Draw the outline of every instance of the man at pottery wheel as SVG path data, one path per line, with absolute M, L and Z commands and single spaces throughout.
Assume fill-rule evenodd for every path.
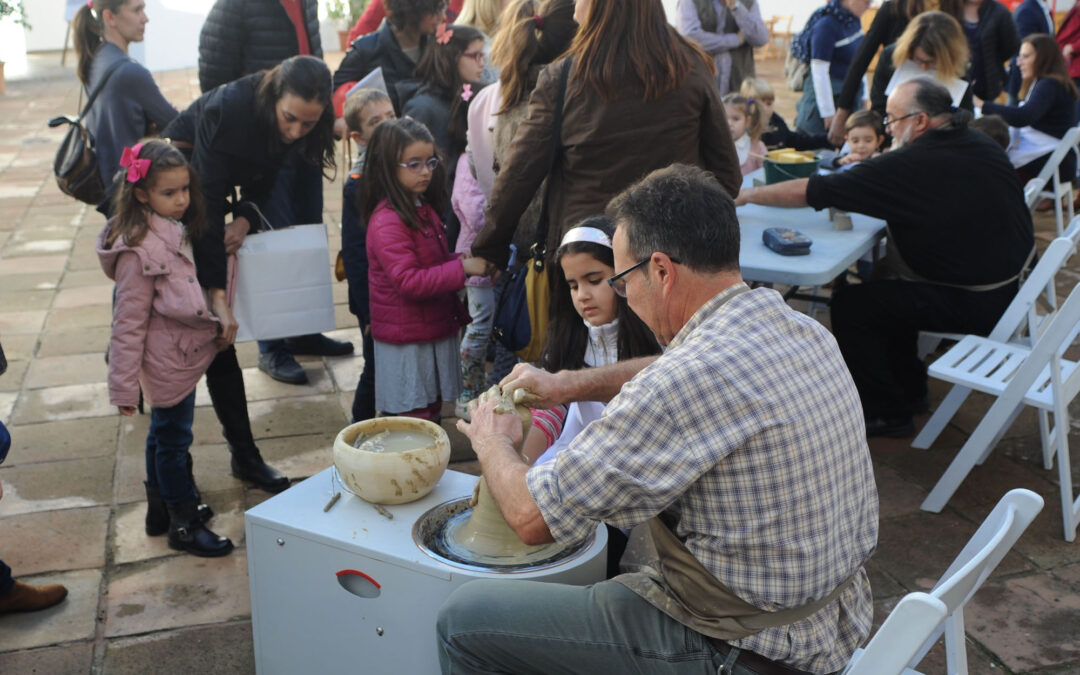
M 475 407 L 471 424 L 458 423 L 475 448 L 491 492 L 509 524 L 526 543 L 581 541 L 601 522 L 646 535 L 655 552 L 627 574 L 587 587 L 518 580 L 475 580 L 457 589 L 440 611 L 437 626 L 442 673 L 830 673 L 840 670 L 870 631 L 873 611 L 865 565 L 877 542 L 878 502 L 857 392 L 832 336 L 814 320 L 789 308 L 776 291 L 744 285 L 738 268 L 739 230 L 732 201 L 711 175 L 690 166 L 676 165 L 652 173 L 613 200 L 615 276 L 608 280 L 667 348 L 660 358 L 555 375 L 520 366 L 503 382 L 503 391 L 525 387 L 549 405 L 570 400 L 610 400 L 602 418 L 589 425 L 552 461 L 529 468 L 513 450 L 522 438 L 517 416 L 495 413 L 491 402 Z

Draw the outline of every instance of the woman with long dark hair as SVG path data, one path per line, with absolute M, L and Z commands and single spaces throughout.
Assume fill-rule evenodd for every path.
M 72 22 L 75 50 L 78 56 L 77 75 L 87 95 L 104 81 L 105 85 L 83 123 L 96 142 L 95 151 L 99 172 L 106 189 L 106 197 L 97 209 L 108 216 L 113 176 L 117 172 L 123 148 L 133 146 L 143 137 L 154 135 L 176 117 L 178 111 L 163 96 L 148 70 L 127 55 L 130 43 L 143 41 L 145 26 L 148 21 L 143 0 L 92 0 L 77 11 Z
M 232 344 L 238 326 L 225 300 L 226 254 L 238 250 L 250 229 L 262 227 L 260 209 L 273 190 L 279 168 L 287 161 L 298 161 L 330 171 L 335 167 L 330 71 L 320 58 L 296 55 L 268 71 L 260 71 L 217 88 L 196 99 L 163 133 L 190 152 L 190 162 L 202 184 L 208 228 L 206 234 L 193 244 L 199 283 L 211 294 L 211 310 L 223 321 L 222 341 L 230 345 L 218 354 L 206 374 L 208 389 L 231 453 L 233 475 L 275 493 L 288 487 L 288 479 L 264 463 L 252 437 L 242 374 Z M 226 225 L 225 216 L 231 212 L 232 220 Z M 239 199 L 232 198 L 239 187 Z
M 569 226 L 603 210 L 609 200 L 623 188 L 655 169 L 679 162 L 700 166 L 714 173 L 726 190 L 735 196 L 741 183 L 741 174 L 715 82 L 711 58 L 668 25 L 661 0 L 576 0 L 575 16 L 580 28 L 566 55 L 542 72 L 531 98 L 528 115 L 521 125 L 495 183 L 484 228 L 473 245 L 472 252 L 505 269 L 510 245 L 521 216 L 546 176 L 550 181 L 548 254 L 553 254 Z M 569 68 L 561 134 L 555 140 L 559 159 L 548 177 L 553 141 L 554 108 L 563 68 Z
M 1010 126 L 1019 129 L 1031 128 L 1022 133 L 1021 139 L 1029 141 L 1010 149 L 1010 158 L 1024 182 L 1037 176 L 1060 140 L 1070 128 L 1077 124 L 1077 110 L 1078 90 L 1068 73 L 1062 54 L 1054 37 L 1047 34 L 1032 34 L 1022 40 L 1017 62 L 1022 80 L 1019 96 L 1024 104 L 1013 107 L 975 98 L 984 115 L 994 114 L 1001 116 Z M 1073 153 L 1068 153 L 1059 170 L 1063 180 L 1071 179 L 1075 174 L 1075 159 Z M 1034 153 L 1045 148 L 1045 153 L 1030 159 L 1031 151 L 1021 154 L 1030 144 Z
M 403 116 L 410 117 L 424 124 L 433 135 L 436 147 L 447 167 L 449 186 L 453 183 L 457 161 L 466 146 L 467 114 L 471 100 L 482 88 L 481 80 L 486 58 L 484 48 L 485 36 L 479 29 L 465 25 L 440 26 L 435 40 L 429 43 L 416 68 L 415 75 L 420 83 L 414 94 L 403 103 Z

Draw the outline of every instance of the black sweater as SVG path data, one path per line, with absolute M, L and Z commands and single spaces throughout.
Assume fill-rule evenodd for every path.
M 1012 15 L 1006 7 L 995 0 L 985 0 L 979 9 L 978 45 L 981 49 L 981 72 L 969 72 L 969 79 L 973 84 L 973 94 L 985 100 L 994 100 L 1004 89 L 1007 77 L 1004 64 L 1018 52 L 1020 41 Z M 972 52 L 976 51 L 972 44 Z
M 879 48 L 893 44 L 902 34 L 908 23 L 908 19 L 901 13 L 897 1 L 886 0 L 878 11 L 859 46 L 846 74 L 842 88 L 838 98 L 837 107 L 852 111 L 856 109 L 856 99 L 863 77 Z M 877 62 L 880 69 L 884 56 Z
M 280 0 L 217 0 L 206 18 L 200 33 L 198 66 L 201 91 L 206 92 L 217 86 L 263 69 L 269 69 L 286 59 L 299 54 L 299 46 L 295 27 Z M 313 0 L 301 0 L 311 54 L 321 58 L 323 54 L 319 29 L 317 1 Z
M 192 244 L 200 284 L 207 288 L 225 288 L 227 273 L 224 240 L 225 215 L 231 211 L 235 217 L 246 216 L 253 228 L 260 227 L 260 217 L 252 204 L 262 204 L 273 190 L 279 169 L 286 156 L 286 145 L 275 151 L 271 151 L 270 134 L 278 132 L 267 128 L 257 108 L 255 92 L 263 74 L 255 73 L 208 92 L 197 99 L 164 130 L 163 136 L 193 144 L 189 160 L 201 183 L 208 226 L 206 234 Z M 235 206 L 230 203 L 237 185 L 240 189 L 240 200 Z
M 810 177 L 806 193 L 808 204 L 818 210 L 829 206 L 886 220 L 891 238 L 904 261 L 915 272 L 932 281 L 964 285 L 980 285 L 1003 281 L 1018 273 L 1034 245 L 1033 226 L 1018 177 L 1003 150 L 986 135 L 971 129 L 944 128 L 928 131 L 904 147 L 858 163 L 848 171 Z
M 1069 129 L 1077 124 L 1077 100 L 1060 82 L 1051 78 L 1044 78 L 1035 82 L 1030 89 L 1023 105 L 1019 106 L 1002 105 L 989 101 L 984 102 L 982 113 L 1000 115 L 1010 126 L 1020 128 L 1028 126 L 1054 137 L 1062 138 Z
M 333 87 L 335 91 L 345 83 L 356 82 L 368 75 L 378 67 L 382 67 L 382 73 L 395 109 L 400 117 L 402 110 L 396 85 L 400 82 L 412 79 L 416 63 L 404 53 L 393 34 L 389 22 L 385 22 L 377 32 L 360 37 L 353 43 L 333 77 Z M 422 35 L 420 45 L 421 54 L 430 38 L 426 35 Z

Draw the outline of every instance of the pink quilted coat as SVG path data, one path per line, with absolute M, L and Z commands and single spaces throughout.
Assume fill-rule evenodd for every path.
M 220 330 L 220 321 L 209 312 L 205 293 L 198 282 L 193 261 L 181 248 L 183 227 L 178 223 L 153 214 L 150 230 L 138 245 L 129 248 L 120 237 L 108 250 L 104 245 L 113 220 L 108 221 L 97 239 L 97 251 L 102 268 L 107 276 L 117 283 L 109 355 L 109 382 L 110 402 L 117 406 L 135 407 L 138 403 L 140 382 L 147 400 L 155 407 L 171 407 L 183 400 L 194 388 L 218 352 L 214 340 Z M 236 268 L 234 255 L 228 258 L 227 297 L 231 307 L 234 298 Z
M 369 263 L 369 282 L 372 334 L 375 340 L 395 344 L 436 342 L 456 334 L 460 328 L 470 322 L 470 316 L 456 293 L 466 285 L 462 261 L 449 251 L 443 225 L 433 208 L 425 203 L 419 209 L 421 228 L 414 231 L 404 224 L 384 199 L 376 208 L 369 219 L 366 240 Z

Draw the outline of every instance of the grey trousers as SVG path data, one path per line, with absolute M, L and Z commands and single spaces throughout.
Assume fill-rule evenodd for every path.
M 618 582 L 607 581 L 584 587 L 524 580 L 480 579 L 464 584 L 449 597 L 437 616 L 437 635 L 441 670 L 444 675 L 508 673 L 513 675 L 576 673 L 590 675 L 639 673 L 643 675 L 715 675 L 723 660 L 703 636 L 671 619 Z M 723 674 L 754 675 L 736 662 L 733 669 L 723 669 Z

